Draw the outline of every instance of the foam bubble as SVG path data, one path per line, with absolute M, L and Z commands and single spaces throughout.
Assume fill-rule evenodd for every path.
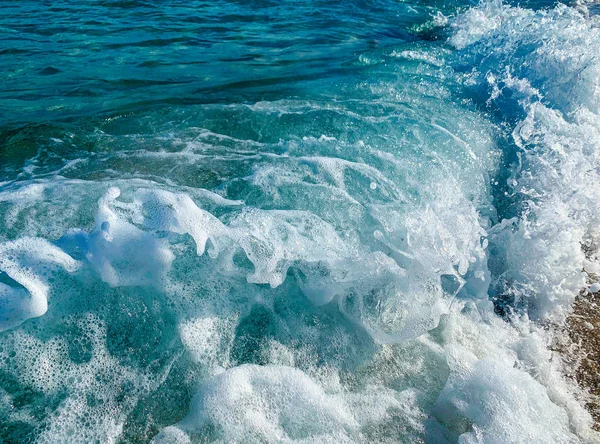
M 323 389 L 300 370 L 281 366 L 263 366 L 243 365 L 232 369 L 214 378 L 202 387 L 193 400 L 190 414 L 179 423 L 176 429 L 169 427 L 156 438 L 154 442 L 168 442 L 181 436 L 179 429 L 192 434 L 203 429 L 211 430 L 209 439 L 216 439 L 231 442 L 239 442 L 259 440 L 288 442 L 299 440 L 306 442 L 348 442 L 348 435 L 357 427 L 357 423 L 343 400 L 326 394 Z
M 464 443 L 515 443 L 524 441 L 538 443 L 558 442 L 567 443 L 579 443 L 579 439 L 570 431 L 567 412 L 553 403 L 549 398 L 544 387 L 529 375 L 492 358 L 478 359 L 463 355 L 455 359 L 461 370 L 451 375 L 434 409 L 437 417 L 451 428 L 460 433 L 459 442 Z M 461 433 L 460 424 L 473 431 Z M 476 361 L 469 365 L 469 361 Z
M 138 228 L 117 213 L 117 209 L 113 206 L 120 193 L 119 188 L 113 187 L 108 190 L 98 203 L 98 211 L 96 215 L 96 227 L 92 233 L 88 234 L 80 230 L 72 231 L 60 240 L 63 245 L 80 249 L 88 262 L 99 274 L 104 282 L 112 286 L 135 286 L 157 284 L 169 269 L 174 257 L 164 241 Z M 128 205 L 121 205 L 121 211 L 128 211 Z
M 48 307 L 49 281 L 55 271 L 61 268 L 72 273 L 79 267 L 79 263 L 57 247 L 44 239 L 23 237 L 15 241 L 0 243 L 0 272 L 5 273 L 12 282 L 6 283 L 0 283 L 0 331 L 5 330 L 21 323 L 27 319 L 40 316 L 46 313 Z

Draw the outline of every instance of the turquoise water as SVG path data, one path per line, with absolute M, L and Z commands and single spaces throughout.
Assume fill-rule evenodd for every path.
M 595 4 L 405 1 L 339 2 L 5 1 L 0 6 L 0 368 L 0 442 L 284 442 L 569 443 L 597 441 L 580 389 L 562 375 L 567 371 L 550 346 L 576 295 L 599 273 L 600 223 L 600 25 Z

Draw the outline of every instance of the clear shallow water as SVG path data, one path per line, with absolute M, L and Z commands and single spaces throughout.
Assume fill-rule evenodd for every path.
M 546 4 L 359 2 L 167 2 L 131 2 L 5 2 L 0 20 L 2 90 L 0 108 L 0 439 L 9 442 L 420 442 L 595 442 L 589 415 L 579 406 L 577 389 L 561 377 L 560 359 L 548 350 L 552 335 L 545 326 L 562 321 L 588 273 L 598 272 L 600 117 L 600 31 L 593 7 Z

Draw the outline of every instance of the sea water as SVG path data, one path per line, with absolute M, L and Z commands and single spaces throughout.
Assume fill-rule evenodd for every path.
M 560 356 L 550 350 L 554 327 L 562 324 L 576 295 L 600 269 L 600 16 L 592 3 L 361 0 L 141 1 L 5 1 L 0 9 L 0 443 L 155 442 L 290 442 L 561 443 L 598 442 L 580 390 L 564 376 Z

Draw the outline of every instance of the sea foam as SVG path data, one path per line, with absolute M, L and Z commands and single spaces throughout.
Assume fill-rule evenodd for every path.
M 2 331 L 0 417 L 9 430 L 42 442 L 123 441 L 186 442 L 595 442 L 591 418 L 579 402 L 577 389 L 563 377 L 561 362 L 549 349 L 551 338 L 543 323 L 563 320 L 589 272 L 598 269 L 598 83 L 599 65 L 593 48 L 600 45 L 597 19 L 566 5 L 539 11 L 488 2 L 448 17 L 437 16 L 429 30 L 447 38 L 442 45 L 432 39 L 367 50 L 353 62 L 368 74 L 366 81 L 347 80 L 337 95 L 350 99 L 265 100 L 252 104 L 198 105 L 188 110 L 164 110 L 147 118 L 186 124 L 185 129 L 111 136 L 96 130 L 89 138 L 102 149 L 87 158 L 77 151 L 36 158 L 18 180 L 0 184 L 0 323 Z

